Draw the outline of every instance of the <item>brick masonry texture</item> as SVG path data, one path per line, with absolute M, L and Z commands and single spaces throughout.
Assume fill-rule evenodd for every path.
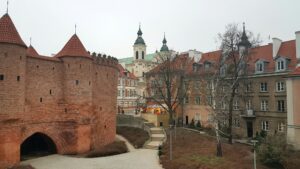
M 26 47 L 14 44 L 6 43 L 0 43 L 0 75 L 4 75 L 4 80 L 0 80 L 0 169 L 18 164 L 20 160 L 20 149 L 21 145 L 27 138 L 36 133 L 42 133 L 50 137 L 56 145 L 57 153 L 62 154 L 72 154 L 83 153 L 103 146 L 114 141 L 116 130 L 116 121 L 117 83 L 118 73 L 117 62 L 112 58 L 83 57 L 67 56 L 54 59 L 46 59 L 42 56 L 38 57 L 34 57 L 26 55 Z

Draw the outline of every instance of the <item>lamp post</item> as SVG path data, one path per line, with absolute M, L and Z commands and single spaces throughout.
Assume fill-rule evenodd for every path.
M 256 153 L 255 146 L 258 141 L 259 140 L 251 140 L 252 144 L 253 142 L 254 154 L 253 161 L 254 165 L 254 169 L 256 169 Z

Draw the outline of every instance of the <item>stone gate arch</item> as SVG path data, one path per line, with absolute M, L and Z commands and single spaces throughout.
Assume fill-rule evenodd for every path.
M 21 160 L 25 160 L 28 158 L 44 156 L 52 154 L 56 154 L 58 150 L 57 151 L 57 147 L 55 143 L 49 136 L 45 134 L 40 132 L 37 132 L 28 137 L 22 142 L 20 146 L 20 150 Z

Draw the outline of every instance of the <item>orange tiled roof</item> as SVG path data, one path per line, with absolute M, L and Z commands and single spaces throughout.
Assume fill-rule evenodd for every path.
M 9 15 L 7 13 L 0 18 L 0 42 L 15 44 L 20 45 L 26 47 L 27 47 L 23 40 L 21 38 L 16 28 Z
M 91 57 L 88 53 L 80 40 L 76 34 L 74 34 L 66 44 L 63 48 L 55 57 L 72 56 L 77 56 L 91 58 Z
M 39 56 L 39 55 L 32 45 L 30 45 L 27 49 L 26 54 L 27 56 L 31 56 L 36 57 L 34 56 Z
M 128 78 L 133 79 L 137 79 L 137 77 L 132 73 L 123 68 L 124 67 L 120 64 L 118 64 L 119 73 L 119 77 L 125 77 L 126 76 L 125 73 L 126 72 L 130 73 L 128 74 Z
M 298 66 L 294 71 L 289 74 L 289 76 L 300 76 L 300 66 Z
M 250 71 L 253 73 L 255 70 L 255 63 L 259 60 L 263 60 L 267 62 L 265 69 L 264 67 L 265 72 L 274 72 L 275 70 L 275 64 L 276 60 L 273 57 L 273 55 L 272 44 L 267 44 L 269 45 L 260 46 L 253 48 L 250 49 L 250 53 L 248 62 Z M 296 44 L 295 40 L 289 40 L 291 41 L 286 41 L 282 42 L 282 43 L 279 50 L 277 54 L 277 56 L 283 57 L 287 57 L 290 60 L 288 69 L 292 70 L 294 69 L 297 63 L 296 52 Z M 219 63 L 219 59 L 221 55 L 221 51 L 219 49 L 218 51 L 214 51 L 206 53 L 203 53 L 201 58 L 199 62 L 200 63 L 202 64 L 207 61 L 212 62 L 217 64 Z

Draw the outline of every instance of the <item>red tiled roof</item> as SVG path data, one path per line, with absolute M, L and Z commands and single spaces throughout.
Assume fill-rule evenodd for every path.
M 300 66 L 298 66 L 294 71 L 289 74 L 289 76 L 300 76 Z
M 204 53 L 203 53 L 199 62 L 200 63 L 202 64 L 207 61 L 215 63 L 218 63 L 221 55 L 221 50 L 217 50 L 219 51 L 215 51 Z
M 39 55 L 36 50 L 35 50 L 33 46 L 30 45 L 27 49 L 26 53 L 28 57 L 29 56 L 34 56 L 32 57 L 36 56 L 40 56 Z
M 273 55 L 272 44 L 267 44 L 269 45 L 260 46 L 253 48 L 251 48 L 249 52 L 250 52 L 249 57 L 250 57 L 248 61 L 249 67 L 249 71 L 254 72 L 255 70 L 255 64 L 258 60 L 262 60 L 267 62 L 265 69 L 264 67 L 265 72 L 274 72 L 275 70 L 275 61 L 277 60 L 274 60 Z M 287 57 L 290 60 L 288 69 L 292 70 L 294 69 L 297 63 L 296 52 L 296 44 L 295 40 L 290 40 L 292 41 L 288 41 L 282 42 L 282 43 L 279 50 L 277 54 L 277 56 L 283 57 Z M 207 53 L 203 53 L 201 58 L 199 62 L 200 63 L 202 64 L 207 61 L 219 64 L 219 59 L 221 55 L 221 51 L 219 50 L 217 51 L 209 52 Z
M 0 42 L 15 44 L 20 45 L 26 47 L 27 47 L 23 40 L 21 38 L 16 28 L 9 15 L 7 13 L 0 18 Z
M 120 64 L 118 64 L 119 73 L 119 77 L 125 77 L 126 76 L 125 73 L 126 72 L 130 73 L 128 74 L 128 78 L 133 79 L 137 79 L 137 77 L 132 73 L 123 68 L 124 67 Z
M 91 57 L 88 53 L 80 40 L 76 34 L 74 34 L 66 44 L 63 48 L 55 57 L 71 56 L 75 56 L 91 58 Z

